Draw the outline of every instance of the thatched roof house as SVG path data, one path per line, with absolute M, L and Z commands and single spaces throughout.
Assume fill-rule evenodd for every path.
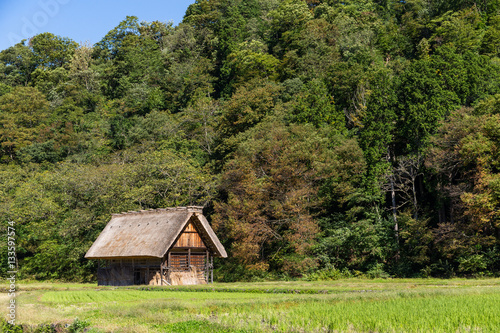
M 227 257 L 226 251 L 216 236 L 202 212 L 202 207 L 190 206 L 113 214 L 112 218 L 84 257 L 91 259 L 101 259 L 98 271 L 98 284 L 103 285 L 162 284 L 190 284 L 205 283 L 213 279 L 213 256 Z

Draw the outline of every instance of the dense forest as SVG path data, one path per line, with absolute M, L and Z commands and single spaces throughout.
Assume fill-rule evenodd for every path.
M 93 281 L 97 264 L 82 257 L 110 219 L 110 213 L 173 206 L 201 205 L 230 256 L 217 262 L 216 278 L 225 281 L 258 278 L 328 277 L 336 274 L 404 277 L 499 276 L 500 270 L 500 0 L 199 0 L 188 7 L 182 23 L 144 22 L 129 15 L 95 45 L 79 44 L 68 38 L 44 32 L 0 52 L 0 218 L 2 225 L 1 257 L 7 258 L 7 222 L 15 221 L 17 254 L 21 278 Z M 7 274 L 6 261 L 2 261 L 1 274 Z

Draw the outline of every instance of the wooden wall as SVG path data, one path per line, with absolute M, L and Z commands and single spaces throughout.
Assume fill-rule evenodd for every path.
M 206 248 L 206 247 L 198 232 L 197 232 L 192 223 L 189 223 L 188 225 L 178 239 L 174 247 L 189 248 Z
M 130 266 L 122 266 L 116 265 L 112 266 L 98 269 L 98 285 L 123 286 L 130 285 L 134 285 L 134 269 Z
M 170 258 L 170 266 L 174 268 L 189 268 L 189 266 L 195 266 L 199 269 L 204 268 L 207 263 L 207 257 L 206 253 L 197 253 L 193 252 L 190 256 L 187 252 L 172 252 Z
M 97 273 L 98 285 L 124 286 L 138 284 L 161 284 L 160 276 L 160 271 L 161 259 L 149 258 L 124 258 L 120 259 L 115 259 L 105 260 L 105 265 L 99 268 Z

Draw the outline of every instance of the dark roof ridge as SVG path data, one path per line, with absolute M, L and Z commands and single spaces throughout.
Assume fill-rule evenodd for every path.
M 137 214 L 152 213 L 157 212 L 178 211 L 187 211 L 201 213 L 203 212 L 203 206 L 182 206 L 178 207 L 169 207 L 152 209 L 148 209 L 136 211 L 130 211 L 118 213 L 114 213 L 110 214 L 114 217 L 116 216 L 129 215 Z

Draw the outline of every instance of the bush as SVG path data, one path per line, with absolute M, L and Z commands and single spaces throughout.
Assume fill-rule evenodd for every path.
M 378 263 L 376 264 L 366 272 L 366 276 L 371 279 L 380 278 L 388 278 L 391 276 L 383 269 L 383 265 L 382 263 Z
M 313 272 L 309 274 L 304 274 L 303 280 L 310 281 L 329 281 L 352 277 L 351 273 L 346 267 L 342 270 L 337 269 L 333 267 L 328 267 L 323 269 Z
M 69 333 L 73 333 L 88 332 L 88 331 L 86 328 L 90 326 L 90 324 L 88 321 L 77 319 L 79 318 L 75 318 L 74 322 L 68 327 L 68 331 Z
M 22 333 L 23 331 L 22 326 L 20 325 L 13 325 L 9 323 L 5 320 L 3 320 L 0 324 L 0 332 L 9 333 Z
M 462 257 L 457 260 L 459 264 L 458 269 L 459 272 L 473 274 L 479 274 L 483 272 L 487 269 L 489 263 L 487 258 L 481 254 L 472 254 L 474 255 L 466 256 Z

